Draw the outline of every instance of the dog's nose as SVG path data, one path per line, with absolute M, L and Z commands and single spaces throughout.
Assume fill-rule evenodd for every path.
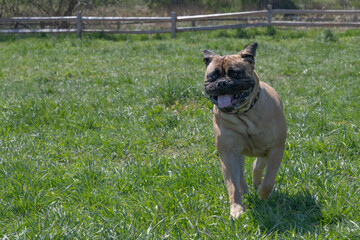
M 216 85 L 217 87 L 218 88 L 222 88 L 227 86 L 228 84 L 229 83 L 225 80 L 222 80 L 218 81 Z

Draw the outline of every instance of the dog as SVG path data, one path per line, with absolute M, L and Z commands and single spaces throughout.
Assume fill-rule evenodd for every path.
M 267 200 L 273 189 L 277 172 L 282 161 L 287 133 L 287 127 L 280 97 L 272 87 L 260 80 L 255 70 L 255 55 L 258 44 L 254 42 L 236 54 L 221 56 L 208 50 L 204 50 L 204 62 L 206 67 L 205 78 L 205 91 L 214 105 L 213 110 L 213 123 L 216 147 L 219 153 L 225 183 L 228 191 L 231 217 L 238 219 L 245 211 L 241 201 L 242 196 L 248 192 L 248 188 L 244 174 L 244 166 L 245 156 L 251 156 L 256 157 L 253 166 L 252 184 L 257 190 L 258 195 L 261 200 Z M 263 171 L 266 166 L 266 172 L 263 178 Z

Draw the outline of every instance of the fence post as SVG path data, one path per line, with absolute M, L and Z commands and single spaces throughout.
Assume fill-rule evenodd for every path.
M 81 12 L 78 12 L 77 14 L 76 25 L 77 39 L 81 39 L 82 23 L 81 24 L 82 20 L 82 16 Z
M 272 11 L 272 6 L 273 5 L 269 4 L 267 6 L 267 16 L 268 24 L 270 27 L 272 19 L 271 9 Z
M 171 35 L 173 39 L 176 37 L 176 21 L 177 15 L 176 17 L 176 12 L 171 12 Z

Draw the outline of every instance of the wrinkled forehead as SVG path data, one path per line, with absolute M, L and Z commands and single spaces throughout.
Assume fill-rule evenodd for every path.
M 240 55 L 236 54 L 237 55 L 230 55 L 220 56 L 216 56 L 212 61 L 208 68 L 220 68 L 224 69 L 233 68 L 241 68 L 241 67 L 246 65 L 247 63 Z

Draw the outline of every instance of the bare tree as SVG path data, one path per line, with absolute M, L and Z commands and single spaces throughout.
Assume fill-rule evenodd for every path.
M 39 11 L 42 16 L 69 16 L 74 15 L 76 10 L 78 10 L 78 9 L 83 1 L 79 0 L 28 0 L 31 7 L 37 9 L 37 11 Z M 60 28 L 69 28 L 70 24 L 68 21 L 63 21 L 57 26 Z
M 47 16 L 69 16 L 74 14 L 74 13 L 81 4 L 81 3 L 85 1 L 77 0 L 54 0 L 56 1 L 50 0 L 29 0 L 30 5 L 40 11 L 42 15 Z

